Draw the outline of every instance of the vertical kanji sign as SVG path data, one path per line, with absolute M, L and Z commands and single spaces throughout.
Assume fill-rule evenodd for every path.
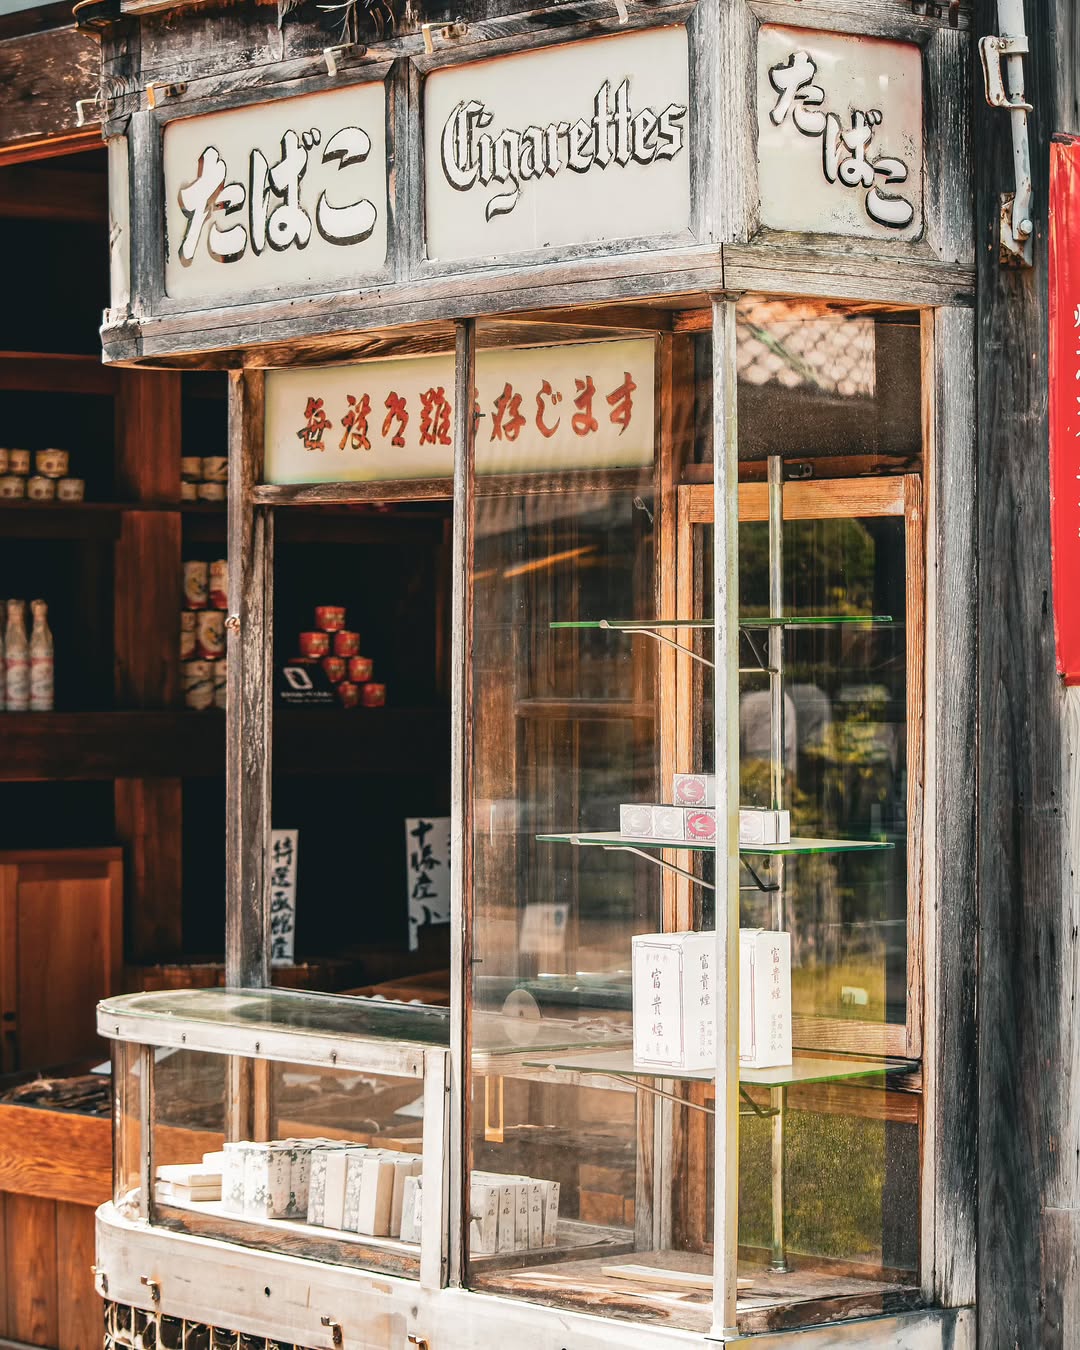
M 419 932 L 422 927 L 450 923 L 450 817 L 405 818 L 407 896 L 410 952 L 419 948 Z
M 276 829 L 271 831 L 270 854 L 270 932 L 272 965 L 291 964 L 294 959 L 298 829 Z
M 1051 143 L 1049 259 L 1050 422 L 1050 468 L 1053 605 L 1058 669 L 1067 684 L 1080 684 L 1080 444 L 1080 140 Z

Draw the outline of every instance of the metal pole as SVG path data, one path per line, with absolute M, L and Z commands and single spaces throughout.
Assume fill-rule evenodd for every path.
M 785 724 L 784 669 L 784 630 L 774 626 L 768 630 L 770 717 L 771 808 L 775 811 L 782 809 L 784 797 L 786 731 Z M 769 595 L 769 616 L 774 619 L 784 615 L 783 587 L 784 569 L 783 536 L 783 461 L 780 455 L 769 455 L 768 462 Z M 778 855 L 773 861 L 779 887 L 774 893 L 774 929 L 784 928 L 783 861 Z
M 467 1074 L 469 1045 L 469 1004 L 473 995 L 469 911 L 471 903 L 471 877 L 472 577 L 474 528 L 475 372 L 475 320 L 468 319 L 457 323 L 455 351 L 454 476 L 453 499 L 451 706 L 451 969 L 460 978 L 451 980 L 450 1037 L 450 1090 L 448 1283 L 458 1286 L 464 1278 L 464 1198 L 466 1193 L 469 1143 Z
M 736 309 L 734 299 L 714 297 L 712 315 L 713 353 L 715 712 L 714 718 L 717 828 L 715 914 L 716 1026 L 717 1062 L 715 1093 L 714 1292 L 712 1338 L 726 1340 L 736 1337 L 739 1126 L 739 865 L 738 842 L 739 777 L 738 660 L 738 488 L 736 332 Z

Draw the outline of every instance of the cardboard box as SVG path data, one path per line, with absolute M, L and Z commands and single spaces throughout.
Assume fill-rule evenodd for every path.
M 716 779 L 714 774 L 675 773 L 673 781 L 673 791 L 672 800 L 674 804 L 688 807 L 709 808 L 716 807 Z
M 790 934 L 760 929 L 740 929 L 740 1065 L 750 1068 L 764 1068 L 790 1065 L 792 1061 Z
M 717 836 L 717 821 L 715 809 L 707 808 L 684 807 L 684 838 L 710 844 L 715 843 Z
M 790 842 L 790 812 L 786 810 L 775 811 L 756 808 L 740 808 L 739 819 L 739 843 L 746 846 L 780 844 Z
M 343 1223 L 348 1160 L 350 1154 L 362 1151 L 363 1146 L 352 1146 L 336 1142 L 320 1142 L 310 1153 L 308 1198 L 306 1211 L 308 1224 L 341 1230 Z
M 624 835 L 646 838 L 652 837 L 652 804 L 625 804 L 620 806 L 620 833 Z
M 499 1198 L 499 1186 L 487 1180 L 481 1179 L 474 1172 L 470 1184 L 470 1251 L 477 1255 L 495 1254 L 498 1232 Z
M 422 1158 L 414 1155 L 398 1155 L 393 1157 L 394 1174 L 393 1193 L 391 1206 L 389 1236 L 400 1238 L 404 1205 L 405 1182 L 409 1177 L 421 1175 L 422 1170 Z
M 401 1241 L 419 1244 L 421 1239 L 422 1227 L 422 1179 L 419 1174 L 405 1178 L 403 1190 L 403 1202 L 401 1236 Z

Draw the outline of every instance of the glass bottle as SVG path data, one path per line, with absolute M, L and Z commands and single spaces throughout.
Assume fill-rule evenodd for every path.
M 5 664 L 6 706 L 8 711 L 27 711 L 29 707 L 30 683 L 30 664 L 29 647 L 25 623 L 25 600 L 11 599 L 7 605 L 7 626 L 5 638 Z
M 54 643 L 47 619 L 47 602 L 39 599 L 31 602 L 33 624 L 29 642 L 30 674 L 30 710 L 35 711 L 52 711 L 54 707 Z

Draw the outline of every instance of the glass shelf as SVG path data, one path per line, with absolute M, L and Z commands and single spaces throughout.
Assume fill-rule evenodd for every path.
M 837 1082 L 888 1074 L 910 1074 L 918 1067 L 916 1063 L 902 1059 L 878 1059 L 850 1056 L 823 1056 L 796 1053 L 790 1065 L 758 1069 L 739 1066 L 740 1086 L 774 1089 L 798 1085 Z M 629 1079 L 713 1082 L 716 1076 L 715 1069 L 678 1070 L 665 1067 L 635 1065 L 632 1048 L 614 1049 L 599 1047 L 589 1052 L 544 1058 L 531 1057 L 524 1060 L 524 1066 L 553 1072 L 591 1074 Z
M 715 627 L 712 620 L 692 620 L 670 619 L 641 620 L 601 619 L 586 621 L 553 621 L 549 623 L 549 629 L 600 629 L 625 632 L 651 632 L 655 630 L 686 629 L 711 630 Z M 740 628 L 760 629 L 863 624 L 885 624 L 894 622 L 891 615 L 801 615 L 780 617 L 749 617 L 738 620 Z
M 539 834 L 535 837 L 541 842 L 569 843 L 575 846 L 658 851 L 671 850 L 713 852 L 716 844 L 709 841 L 664 839 L 623 835 L 616 832 L 596 832 Z M 848 852 L 888 851 L 896 846 L 892 842 L 880 840 L 828 839 L 794 837 L 788 843 L 776 844 L 740 845 L 739 854 L 746 856 L 779 855 L 803 855 Z

